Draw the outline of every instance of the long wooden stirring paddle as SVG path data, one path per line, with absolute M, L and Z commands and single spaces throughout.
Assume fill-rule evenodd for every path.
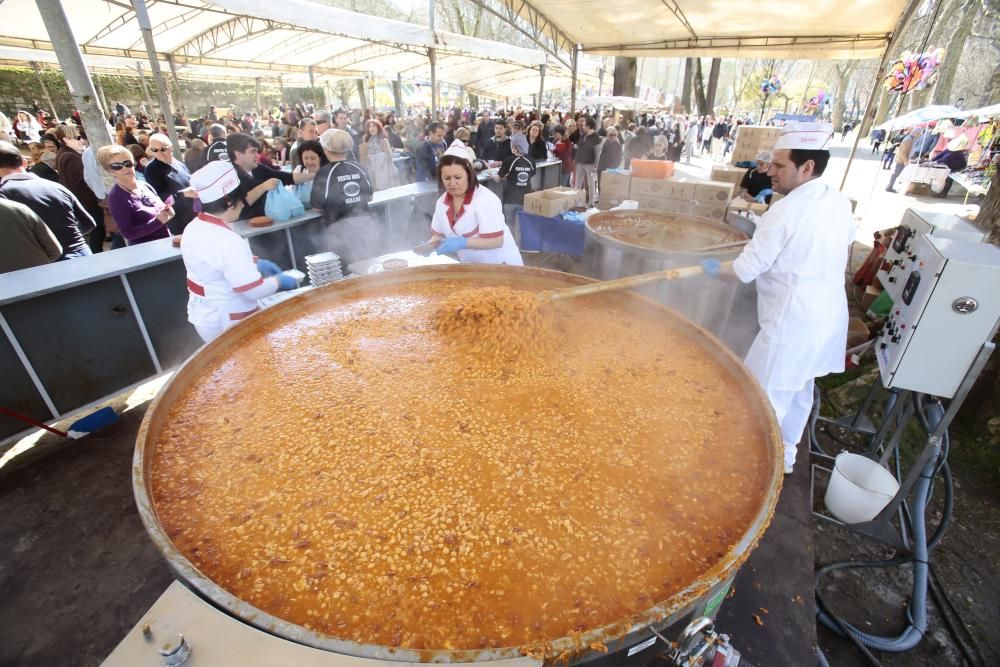
M 669 269 L 607 281 L 597 282 L 581 286 L 538 292 L 537 295 L 540 301 L 546 302 L 562 300 L 622 289 L 627 289 L 648 283 L 666 280 L 674 280 L 701 275 L 705 273 L 704 267 L 699 264 L 689 266 Z M 720 268 L 726 268 L 732 266 L 732 261 L 720 263 Z

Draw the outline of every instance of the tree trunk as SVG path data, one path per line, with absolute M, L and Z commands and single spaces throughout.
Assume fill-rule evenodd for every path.
M 894 107 L 894 104 L 897 102 L 896 97 L 883 87 L 883 89 L 879 97 L 878 104 L 878 108 L 874 118 L 874 125 L 878 125 L 885 122 L 889 117 L 890 113 Z
M 846 96 L 849 78 L 855 67 L 855 63 L 851 62 L 843 65 L 836 65 L 837 79 L 836 88 L 834 94 L 831 122 L 835 132 L 842 128 L 844 115 L 846 108 Z
M 999 180 L 995 175 L 992 184 L 983 201 L 976 219 L 976 223 L 985 230 L 989 231 L 988 241 L 996 245 L 1000 245 L 1000 185 Z
M 626 57 L 616 56 L 614 63 L 613 94 L 616 96 L 625 96 L 630 97 L 634 96 L 636 88 L 637 70 L 637 59 L 633 57 Z M 634 114 L 630 111 L 626 111 L 622 113 L 623 121 L 628 122 L 632 121 Z
M 982 106 L 986 105 L 991 100 L 1000 99 L 1000 63 L 993 70 L 988 84 L 982 96 L 981 96 L 979 105 Z
M 937 82 L 934 86 L 933 104 L 951 104 L 952 87 L 959 62 L 967 40 L 972 31 L 973 24 L 978 15 L 977 8 L 978 0 L 966 0 L 962 5 L 960 12 L 961 16 L 960 23 L 951 38 L 947 40 L 947 52 L 938 72 Z M 930 49 L 945 45 L 937 44 L 929 44 Z
M 714 110 L 717 93 L 721 63 L 721 58 L 713 58 L 711 62 L 708 83 L 708 87 L 706 99 L 707 107 L 710 111 Z
M 695 58 L 685 58 L 684 66 L 683 89 L 681 102 L 686 112 L 691 112 L 692 108 L 691 103 L 692 78 Z
M 635 93 L 637 74 L 637 59 L 633 57 L 626 57 L 616 56 L 614 65 L 613 95 L 633 97 Z
M 712 112 L 707 105 L 702 68 L 700 58 L 694 58 L 694 72 L 693 76 L 695 100 L 696 105 L 698 109 L 698 113 L 707 115 Z

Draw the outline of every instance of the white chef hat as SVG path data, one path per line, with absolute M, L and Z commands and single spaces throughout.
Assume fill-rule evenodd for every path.
M 236 170 L 230 162 L 218 161 L 212 161 L 194 173 L 190 179 L 190 184 L 197 193 L 201 202 L 205 204 L 216 201 L 231 193 L 239 187 L 240 183 Z
M 462 158 L 471 162 L 468 147 L 460 140 L 456 139 L 442 155 L 450 155 Z
M 833 128 L 830 123 L 816 122 L 789 122 L 784 128 L 775 146 L 775 150 L 786 149 L 815 150 L 827 150 L 833 135 Z

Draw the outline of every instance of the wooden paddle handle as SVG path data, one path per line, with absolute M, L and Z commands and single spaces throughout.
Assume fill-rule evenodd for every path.
M 581 286 L 543 292 L 539 293 L 539 298 L 546 301 L 554 301 L 596 294 L 608 291 L 631 288 L 648 283 L 669 280 L 698 276 L 704 274 L 704 268 L 699 264 L 621 278 L 608 281 L 597 282 Z M 733 261 L 721 262 L 720 269 L 732 267 Z

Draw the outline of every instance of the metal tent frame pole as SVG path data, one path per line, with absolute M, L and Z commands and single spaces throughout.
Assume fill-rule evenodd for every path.
M 537 109 L 540 115 L 543 105 L 543 98 L 545 83 L 545 77 L 547 68 L 546 64 L 541 64 L 539 67 L 540 77 L 539 90 L 537 104 Z
M 147 107 L 147 112 L 152 116 L 154 108 L 146 80 L 145 81 L 144 68 L 141 61 L 137 61 L 136 64 L 139 78 L 143 92 L 145 103 Z
M 94 84 L 97 94 L 97 100 L 102 110 L 102 115 L 106 120 L 110 116 L 112 109 L 108 102 L 100 76 L 95 72 L 90 75 Z
M 80 112 L 81 119 L 90 144 L 95 148 L 112 143 L 111 137 L 106 120 L 98 103 L 95 88 L 88 72 L 79 46 L 60 0 L 36 0 L 39 12 L 66 80 L 72 100 Z
M 570 113 L 575 112 L 576 108 L 578 77 L 578 64 L 580 48 L 580 45 L 575 45 L 572 54 L 572 75 L 570 99 Z
M 31 65 L 44 96 L 49 106 L 51 112 L 56 122 L 60 122 L 55 106 L 42 76 L 40 67 L 37 62 L 33 61 L 32 60 Z
M 160 68 L 152 32 L 152 27 L 146 5 L 145 0 L 131 0 L 143 37 L 149 60 L 151 70 L 157 88 L 161 112 L 163 116 L 170 140 L 179 153 L 180 148 L 164 77 Z
M 922 4 L 922 0 L 909 0 L 900 17 L 889 41 L 886 46 L 876 72 L 875 79 L 860 126 L 862 129 L 866 126 L 876 111 L 874 106 L 882 84 L 880 74 L 884 72 L 891 52 L 898 43 L 913 17 L 918 5 Z M 839 188 L 842 192 L 843 190 L 861 138 L 861 131 L 856 134 Z
M 173 54 L 167 54 L 166 58 L 171 72 L 176 97 L 175 100 L 179 110 L 182 115 L 186 113 L 186 109 L 181 88 L 180 80 L 178 76 L 176 64 Z
M 261 99 L 261 81 L 260 77 L 255 77 L 255 99 L 256 107 L 258 114 L 263 114 L 263 109 Z

